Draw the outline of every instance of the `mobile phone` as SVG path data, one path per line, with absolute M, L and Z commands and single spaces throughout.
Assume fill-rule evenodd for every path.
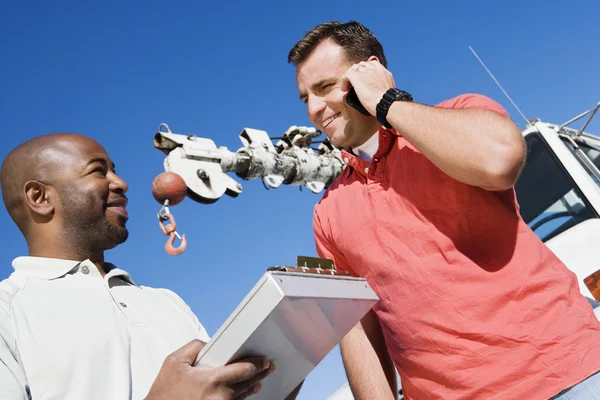
M 367 116 L 371 115 L 360 102 L 355 91 L 353 87 L 351 87 L 346 97 L 346 100 L 347 104 L 351 106 L 363 114 Z

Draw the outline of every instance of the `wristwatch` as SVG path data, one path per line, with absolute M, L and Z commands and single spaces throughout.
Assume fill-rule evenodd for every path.
M 387 116 L 389 108 L 393 102 L 398 101 L 412 102 L 413 100 L 412 95 L 405 91 L 395 88 L 389 88 L 386 92 L 376 107 L 376 118 L 384 127 L 388 129 L 393 127 L 387 122 Z

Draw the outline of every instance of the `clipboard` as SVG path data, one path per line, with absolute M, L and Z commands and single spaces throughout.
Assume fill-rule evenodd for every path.
M 223 366 L 235 361 L 254 356 L 266 356 L 278 367 L 273 374 L 261 381 L 262 391 L 248 398 L 255 400 L 282 400 L 290 394 L 376 303 L 379 299 L 365 279 L 353 277 L 349 274 L 331 269 L 296 267 L 273 267 L 265 273 L 197 356 L 195 365 L 212 368 Z

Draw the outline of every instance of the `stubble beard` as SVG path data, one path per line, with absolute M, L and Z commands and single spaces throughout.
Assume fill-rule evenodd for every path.
M 106 217 L 106 206 L 104 205 L 101 212 L 93 212 L 96 210 L 84 207 L 80 210 L 68 206 L 77 204 L 77 202 L 69 201 L 70 196 L 76 194 L 64 193 L 62 201 L 65 206 L 64 210 L 63 225 L 67 235 L 66 239 L 78 248 L 92 253 L 97 252 L 101 252 L 113 248 L 127 240 L 128 236 L 128 229 L 124 226 L 120 226 L 109 221 Z

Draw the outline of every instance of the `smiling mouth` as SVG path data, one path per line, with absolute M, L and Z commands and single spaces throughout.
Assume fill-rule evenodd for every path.
M 117 214 L 126 219 L 128 219 L 128 212 L 126 208 L 127 206 L 127 198 L 121 195 L 120 197 L 109 199 L 106 205 L 107 210 Z
M 114 205 L 116 206 L 108 206 L 107 209 L 108 210 L 117 214 L 118 214 L 127 219 L 128 217 L 128 213 L 127 209 L 123 206 L 119 205 Z
M 329 118 L 323 122 L 323 127 L 325 128 L 341 115 L 341 113 L 338 113 L 333 116 Z

